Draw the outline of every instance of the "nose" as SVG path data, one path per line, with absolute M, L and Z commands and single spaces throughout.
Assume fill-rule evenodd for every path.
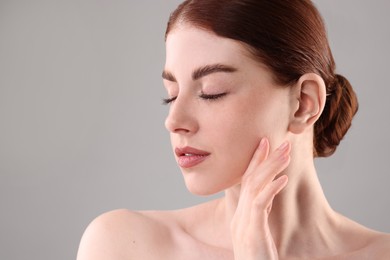
M 189 135 L 197 132 L 199 126 L 196 117 L 195 109 L 194 104 L 190 104 L 189 100 L 182 99 L 179 95 L 174 102 L 170 106 L 169 113 L 165 121 L 165 126 L 168 131 L 172 133 Z

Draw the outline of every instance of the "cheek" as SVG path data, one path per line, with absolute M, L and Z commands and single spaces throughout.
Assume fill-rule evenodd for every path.
M 213 124 L 209 124 L 208 132 L 212 133 L 209 140 L 215 155 L 215 168 L 220 180 L 224 180 L 226 185 L 230 186 L 238 183 L 247 168 L 249 163 L 252 158 L 254 152 L 263 136 L 266 136 L 266 132 L 261 129 L 260 124 L 254 122 L 256 119 L 253 114 L 246 113 L 242 113 L 236 110 L 213 119 Z
M 280 141 L 281 137 L 285 131 L 285 118 L 281 117 L 285 112 L 283 106 L 269 102 L 261 102 L 262 99 L 257 98 L 256 100 L 247 99 L 247 102 L 243 105 L 231 106 L 236 109 L 227 109 L 216 117 L 210 117 L 206 132 L 211 133 L 212 146 L 215 152 L 218 167 L 226 179 L 227 177 L 233 182 L 237 182 L 244 173 L 247 168 L 255 150 L 259 144 L 262 137 L 267 137 L 270 141 L 272 147 L 275 142 L 275 147 Z

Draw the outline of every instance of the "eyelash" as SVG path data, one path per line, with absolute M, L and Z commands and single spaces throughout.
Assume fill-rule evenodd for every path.
M 167 105 L 173 102 L 176 98 L 177 97 L 173 97 L 171 98 L 165 98 L 161 101 L 163 101 L 163 105 Z
M 199 95 L 200 98 L 209 101 L 211 101 L 219 99 L 226 95 L 228 93 L 211 94 L 205 94 L 203 93 Z M 173 102 L 178 97 L 174 97 L 170 98 L 167 98 L 163 99 L 163 104 L 166 105 L 167 105 Z

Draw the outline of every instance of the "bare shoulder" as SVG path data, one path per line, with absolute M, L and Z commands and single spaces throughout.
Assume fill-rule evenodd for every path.
M 198 241 L 206 241 L 208 238 L 209 222 L 208 212 L 210 212 L 210 208 L 215 208 L 216 202 L 211 202 L 198 205 L 188 208 L 170 211 L 132 211 L 124 209 L 112 211 L 101 215 L 92 221 L 86 229 L 82 237 L 79 248 L 77 258 L 79 260 L 141 259 L 145 260 L 160 259 L 204 259 L 204 252 L 209 252 L 208 247 Z
M 372 259 L 385 260 L 390 259 L 390 234 L 378 233 L 374 240 L 372 242 L 368 247 L 368 251 L 371 253 L 369 254 L 375 258 Z
M 366 240 L 366 244 L 362 247 L 353 252 L 350 253 L 348 258 L 341 258 L 344 259 L 369 259 L 382 260 L 386 260 L 390 259 L 390 234 L 381 233 L 373 230 L 368 230 L 365 234 L 363 233 L 358 236 L 352 236 L 353 240 L 359 240 L 359 238 L 363 238 L 363 240 Z
M 113 211 L 103 214 L 92 221 L 87 228 L 84 233 L 80 243 L 77 260 L 87 260 L 92 259 L 96 260 L 103 259 L 107 260 L 112 259 L 141 259 L 155 259 L 155 254 L 162 256 L 167 253 L 165 249 L 169 248 L 170 238 L 170 227 L 163 221 L 158 221 L 158 219 L 150 217 L 150 214 L 122 209 Z

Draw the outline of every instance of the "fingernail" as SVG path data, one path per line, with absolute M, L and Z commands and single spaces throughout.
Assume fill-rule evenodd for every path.
M 280 183 L 287 182 L 288 180 L 288 176 L 287 175 L 283 175 L 281 176 L 276 180 Z
M 283 162 L 288 160 L 289 159 L 289 155 L 288 154 L 284 154 L 282 153 L 279 157 L 280 161 L 284 161 Z
M 286 141 L 280 145 L 278 149 L 280 151 L 281 151 L 285 150 L 288 146 L 289 142 L 287 141 Z
M 266 143 L 266 139 L 264 138 L 262 138 L 259 146 L 260 149 L 264 148 Z

